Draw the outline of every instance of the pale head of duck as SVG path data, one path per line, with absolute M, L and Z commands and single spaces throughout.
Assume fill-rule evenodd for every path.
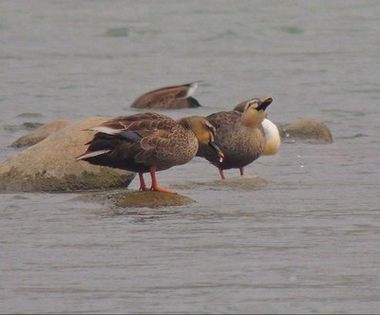
M 259 126 L 263 121 L 266 117 L 266 108 L 272 103 L 273 99 L 271 97 L 267 97 L 262 100 L 258 99 L 259 98 L 254 98 L 245 102 L 244 109 L 242 115 L 242 123 L 247 126 Z M 242 106 L 244 104 L 238 104 Z
M 200 145 L 209 145 L 216 153 L 218 157 L 222 160 L 224 156 L 223 152 L 221 150 L 215 142 L 214 143 L 216 133 L 216 129 L 205 117 L 197 116 L 189 116 L 191 117 L 186 117 L 179 120 L 179 122 L 184 128 L 192 130 L 198 140 Z

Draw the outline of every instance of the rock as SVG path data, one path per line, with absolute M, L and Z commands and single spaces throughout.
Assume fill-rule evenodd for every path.
M 148 207 L 153 208 L 160 207 L 175 206 L 179 206 L 195 202 L 188 197 L 179 194 L 165 193 L 154 191 L 144 191 L 142 192 L 136 191 L 125 194 L 116 199 L 115 205 L 121 207 Z
M 78 198 L 81 200 L 95 200 L 110 203 L 118 207 L 125 208 L 138 208 L 142 207 L 155 208 L 173 206 L 180 206 L 188 204 L 195 201 L 188 197 L 175 193 L 176 194 L 158 192 L 156 191 L 121 191 L 119 190 L 115 192 L 97 192 L 83 195 Z
M 333 138 L 331 132 L 326 124 L 316 119 L 301 119 L 295 122 L 279 128 L 281 137 L 283 138 L 307 141 L 318 143 L 333 143 Z
M 76 161 L 74 158 L 84 152 L 86 147 L 85 144 L 92 138 L 93 132 L 84 130 L 100 124 L 110 118 L 108 117 L 91 117 L 75 123 L 70 124 L 64 128 L 56 132 L 37 144 L 32 146 L 12 157 L 0 164 L 0 192 L 30 192 L 34 191 L 59 192 L 63 192 L 94 189 L 101 189 L 119 187 L 127 187 L 134 177 L 136 173 L 104 167 L 92 165 L 83 161 Z
M 57 119 L 47 124 L 41 126 L 30 133 L 26 135 L 21 137 L 15 141 L 11 144 L 11 147 L 17 147 L 30 146 L 35 144 L 41 141 L 47 137 L 51 134 L 65 127 L 69 124 L 70 124 L 70 121 L 66 119 Z

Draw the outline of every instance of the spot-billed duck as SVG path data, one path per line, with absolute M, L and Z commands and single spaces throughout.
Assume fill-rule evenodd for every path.
M 206 118 L 197 116 L 187 117 L 175 120 L 167 116 L 155 113 L 140 113 L 134 115 L 115 118 L 104 123 L 97 127 L 90 129 L 97 132 L 89 143 L 86 152 L 76 158 L 79 160 L 84 160 L 90 163 L 138 172 L 140 181 L 140 190 L 147 190 L 143 175 L 143 173 L 150 172 L 152 183 L 150 189 L 163 192 L 174 192 L 158 186 L 155 172 L 170 168 L 176 165 L 184 164 L 191 160 L 197 153 L 199 145 L 209 146 L 218 161 L 223 159 L 223 153 L 215 143 L 215 128 Z
M 244 102 L 243 112 L 235 110 L 231 111 L 224 111 L 212 114 L 206 117 L 216 129 L 216 133 L 215 142 L 224 153 L 224 157 L 222 161 L 213 155 L 206 145 L 200 145 L 197 155 L 205 158 L 218 168 L 221 179 L 225 178 L 223 171 L 224 169 L 239 168 L 241 176 L 244 172 L 243 168 L 254 161 L 264 152 L 266 141 L 263 128 L 262 123 L 266 115 L 265 110 L 272 102 L 272 97 L 267 97 L 262 100 L 255 98 Z

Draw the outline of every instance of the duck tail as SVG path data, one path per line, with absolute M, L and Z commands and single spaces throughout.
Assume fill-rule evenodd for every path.
M 192 98 L 191 96 L 187 98 L 188 103 L 190 108 L 201 107 L 201 105 L 198 101 L 198 100 L 193 97 Z
M 107 149 L 109 150 L 102 150 L 86 152 L 80 155 L 75 158 L 77 160 L 86 160 L 86 159 L 94 157 L 108 153 L 113 150 Z

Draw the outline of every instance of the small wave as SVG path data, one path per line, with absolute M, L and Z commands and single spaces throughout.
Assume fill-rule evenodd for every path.
M 280 29 L 283 33 L 284 32 L 290 34 L 303 34 L 304 32 L 305 31 L 301 28 L 294 26 L 284 26 L 280 27 Z
M 338 137 L 337 139 L 347 140 L 352 139 L 362 138 L 365 137 L 369 137 L 369 135 L 360 133 L 359 133 L 349 136 Z
M 129 34 L 129 29 L 126 27 L 120 27 L 118 28 L 111 28 L 106 31 L 105 35 L 109 37 L 127 37 Z
M 24 122 L 24 123 L 17 125 L 5 125 L 3 126 L 3 130 L 14 132 L 22 130 L 33 130 L 43 125 L 42 123 L 32 122 Z
M 205 186 L 211 189 L 217 189 L 240 190 L 252 190 L 259 189 L 268 185 L 268 181 L 262 178 L 255 176 L 247 176 L 242 177 L 237 177 L 227 178 L 223 180 L 218 179 L 206 182 L 190 182 L 183 184 L 175 184 L 170 186 L 176 189 L 186 189 L 190 190 L 197 189 L 204 189 Z
M 359 88 L 353 89 L 349 89 L 348 92 L 351 92 L 357 94 L 369 94 L 373 93 L 377 95 L 380 93 L 380 88 L 376 87 L 372 87 L 374 88 L 363 88 L 357 89 Z
M 205 42 L 206 42 L 223 39 L 224 39 L 234 38 L 239 35 L 234 31 L 232 30 L 225 30 L 227 31 L 220 32 L 212 36 L 206 37 L 201 40 Z
M 22 113 L 16 116 L 18 118 L 40 118 L 44 116 L 40 113 Z

